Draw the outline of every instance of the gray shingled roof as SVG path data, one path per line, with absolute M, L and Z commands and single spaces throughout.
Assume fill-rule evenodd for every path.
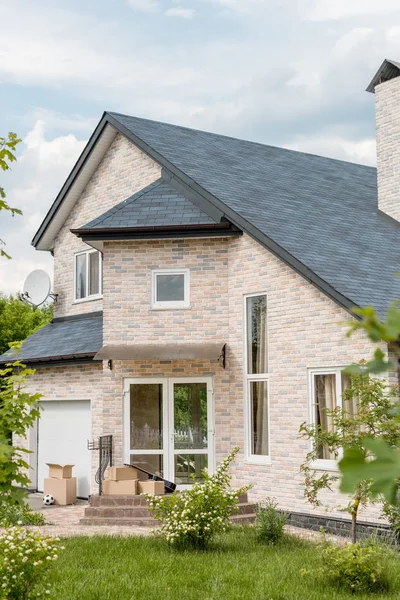
M 394 276 L 400 269 L 400 224 L 380 213 L 377 208 L 377 185 L 375 168 L 236 139 L 168 124 L 112 113 L 106 113 L 136 137 L 215 198 L 221 201 L 249 224 L 255 227 L 355 305 L 361 306 L 372 305 L 381 313 L 385 312 L 390 300 L 400 297 L 400 279 Z
M 167 226 L 214 224 L 216 221 L 171 187 L 169 183 L 161 178 L 117 205 L 83 227 L 83 229 L 128 228 Z
M 23 343 L 21 351 L 18 355 L 12 350 L 10 350 L 0 356 L 0 362 L 7 362 L 16 359 L 27 362 L 34 362 L 39 359 L 42 361 L 51 358 L 73 357 L 81 358 L 85 355 L 90 356 L 95 354 L 102 346 L 102 316 L 96 315 L 89 315 L 85 318 L 68 318 L 65 320 L 56 321 L 47 325 L 27 338 Z

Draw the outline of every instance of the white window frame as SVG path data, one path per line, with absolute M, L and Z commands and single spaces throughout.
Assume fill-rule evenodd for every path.
M 247 331 L 247 300 L 252 297 L 262 296 L 266 296 L 267 304 L 267 314 L 268 312 L 268 294 L 264 291 L 243 295 L 243 355 L 244 401 L 245 429 L 245 459 L 247 463 L 256 464 L 267 465 L 271 464 L 271 455 L 270 450 L 271 446 L 270 433 L 271 426 L 270 423 L 270 381 L 268 373 L 258 374 L 248 374 L 248 354 Z M 251 383 L 255 381 L 262 381 L 266 382 L 267 386 L 268 401 L 267 405 L 268 417 L 268 455 L 258 455 L 252 454 L 252 418 L 251 395 Z M 267 355 L 269 359 L 269 352 L 268 336 L 269 332 L 267 319 L 267 334 L 266 338 L 267 350 Z
M 308 371 L 309 407 L 309 423 L 316 426 L 315 401 L 315 375 L 335 375 L 336 381 L 336 406 L 343 407 L 342 392 L 342 371 L 346 368 L 347 364 L 340 367 L 322 368 L 309 368 Z M 342 451 L 339 451 L 339 455 L 337 460 L 331 459 L 316 459 L 311 464 L 311 468 L 328 471 L 339 471 L 338 464 L 342 456 Z M 312 442 L 310 439 L 310 450 L 312 450 Z
M 158 269 L 151 272 L 151 307 L 157 310 L 180 309 L 190 308 L 190 269 Z M 184 275 L 184 301 L 157 301 L 157 275 Z
M 88 250 L 80 251 L 74 254 L 74 261 L 73 265 L 74 273 L 74 303 L 79 303 L 91 301 L 101 299 L 103 298 L 103 262 L 101 254 L 98 250 L 92 249 Z M 93 254 L 95 253 L 99 255 L 99 285 L 100 293 L 96 294 L 88 295 L 84 298 L 77 298 L 77 257 L 81 255 L 86 255 L 86 290 L 89 291 L 89 254 Z

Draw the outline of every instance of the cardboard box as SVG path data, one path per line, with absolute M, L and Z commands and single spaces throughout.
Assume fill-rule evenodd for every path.
M 76 478 L 74 477 L 62 479 L 52 477 L 44 479 L 44 494 L 51 494 L 54 498 L 54 504 L 59 505 L 66 505 L 76 503 Z
M 124 480 L 120 481 L 108 480 L 104 480 L 102 483 L 102 491 L 104 495 L 114 495 L 118 496 L 133 495 L 137 495 L 137 479 L 132 480 Z
M 49 477 L 52 478 L 63 479 L 72 477 L 72 469 L 74 466 L 73 464 L 61 465 L 60 464 L 46 463 L 49 467 Z
M 161 481 L 145 480 L 147 481 L 138 481 L 138 493 L 141 494 L 146 493 L 154 495 L 164 495 L 164 483 Z
M 134 480 L 138 479 L 138 474 L 136 469 L 128 466 L 114 466 L 108 468 L 108 472 L 107 479 L 113 481 L 123 481 Z

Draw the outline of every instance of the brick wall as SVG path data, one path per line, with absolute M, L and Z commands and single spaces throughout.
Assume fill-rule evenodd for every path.
M 226 340 L 229 324 L 228 279 L 228 258 L 229 238 L 206 239 L 170 240 L 106 243 L 104 253 L 104 343 L 121 342 L 150 343 L 156 341 L 186 341 L 186 343 L 205 340 L 214 341 Z M 170 310 L 157 310 L 151 308 L 151 272 L 155 269 L 172 269 L 190 268 L 190 309 Z
M 102 309 L 102 300 L 96 300 L 74 303 L 73 292 L 74 253 L 89 249 L 85 243 L 70 232 L 71 228 L 79 228 L 144 187 L 159 178 L 162 169 L 122 135 L 117 134 L 107 153 L 89 182 L 68 218 L 57 236 L 54 251 L 54 292 L 58 294 L 58 300 L 55 306 L 55 317 L 97 311 Z
M 376 115 L 376 132 L 378 179 L 378 200 L 380 209 L 395 219 L 400 220 L 400 76 L 377 85 L 375 89 Z

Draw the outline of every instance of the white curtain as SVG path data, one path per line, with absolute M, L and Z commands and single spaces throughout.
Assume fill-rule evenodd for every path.
M 250 383 L 251 387 L 251 393 L 253 417 L 253 430 L 254 444 L 253 453 L 256 455 L 268 455 L 268 385 L 266 381 L 254 381 Z
M 324 374 L 322 375 L 315 375 L 315 398 L 316 420 L 316 424 L 321 426 L 325 430 L 329 432 L 333 432 L 333 421 L 332 417 L 326 414 L 326 410 L 333 410 L 337 407 L 336 384 L 336 374 Z M 328 448 L 325 446 L 321 446 L 318 450 L 319 458 L 324 459 L 334 459 L 335 455 L 329 452 Z

